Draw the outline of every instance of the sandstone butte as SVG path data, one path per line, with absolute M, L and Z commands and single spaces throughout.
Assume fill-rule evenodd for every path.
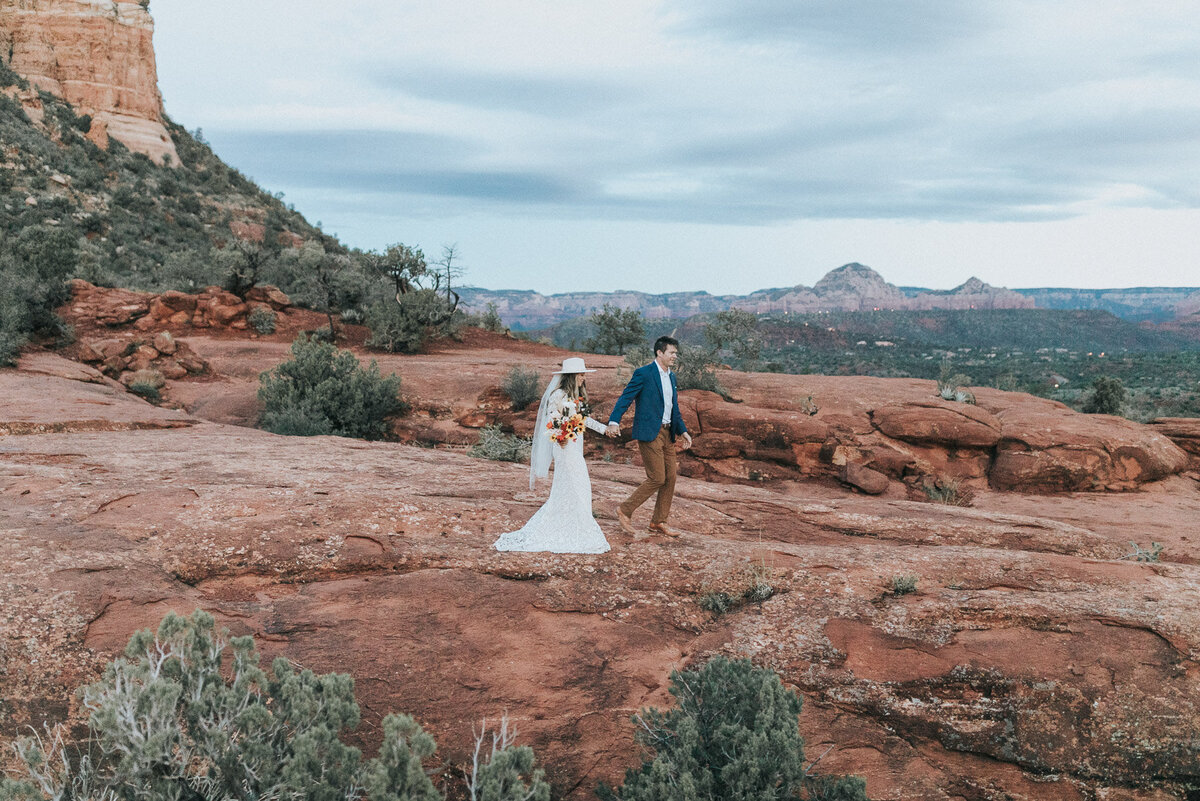
M 0 375 L 0 738 L 49 721 L 80 719 L 73 688 L 94 678 L 137 628 L 155 625 L 168 610 L 208 609 L 236 634 L 252 634 L 267 658 L 282 654 L 313 670 L 352 673 L 365 718 L 355 738 L 370 752 L 387 711 L 413 713 L 434 735 L 448 764 L 465 761 L 471 721 L 508 712 L 547 770 L 557 798 L 586 799 L 600 780 L 616 781 L 637 758 L 630 715 L 645 705 L 666 705 L 668 672 L 723 652 L 773 668 L 805 698 L 801 729 L 822 771 L 864 774 L 872 799 L 1178 799 L 1200 773 L 1200 535 L 1196 421 L 1174 420 L 1155 427 L 1073 412 L 1030 396 L 977 389 L 977 408 L 938 401 L 931 381 L 720 373 L 738 404 L 704 393 L 683 393 L 697 453 L 686 457 L 673 518 L 683 536 L 632 540 L 619 532 L 611 509 L 643 476 L 627 443 L 589 443 L 596 512 L 614 550 L 601 556 L 495 553 L 490 542 L 530 517 L 547 490 L 528 491 L 526 467 L 471 458 L 464 448 L 491 419 L 527 430 L 532 412 L 507 412 L 500 380 L 517 363 L 548 372 L 568 353 L 475 330 L 414 356 L 375 355 L 384 370 L 399 372 L 415 413 L 396 422 L 396 435 L 416 444 L 278 436 L 252 428 L 256 374 L 283 359 L 295 331 L 320 324 L 320 317 L 277 302 L 280 332 L 268 337 L 195 315 L 195 309 L 228 303 L 217 293 L 165 300 L 193 313 L 177 318 L 161 297 L 105 292 L 76 283 L 74 300 L 61 310 L 80 331 L 75 351 L 30 353 Z M 207 366 L 166 383 L 164 407 L 145 403 L 94 367 L 67 358 L 106 340 L 165 341 L 164 330 Z M 705 592 L 742 593 L 755 571 L 767 574 L 776 594 L 716 618 L 697 604 Z M 596 405 L 610 404 L 627 372 L 618 357 L 587 355 Z M 921 502 L 921 480 L 953 475 L 976 492 L 970 508 Z M 881 494 L 865 495 L 838 480 L 871 470 Z M 1135 562 L 1131 543 L 1163 545 L 1160 562 Z M 918 575 L 916 592 L 896 597 L 891 579 Z
M 104 148 L 111 136 L 135 152 L 142 152 L 157 162 L 177 163 L 177 153 L 164 125 L 162 100 L 158 87 L 155 55 L 152 40 L 154 25 L 148 10 L 140 3 L 93 0 L 0 0 L 0 41 L 7 65 L 30 81 L 32 89 L 20 98 L 30 113 L 36 115 L 42 107 L 35 90 L 43 90 L 69 101 L 79 114 L 89 114 L 93 120 L 87 136 Z

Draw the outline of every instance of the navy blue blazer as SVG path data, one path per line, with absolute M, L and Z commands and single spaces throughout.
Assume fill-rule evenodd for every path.
M 657 438 L 661 429 L 664 401 L 658 366 L 653 362 L 634 371 L 628 384 L 614 405 L 608 421 L 618 423 L 630 404 L 634 404 L 634 416 L 632 436 L 636 440 L 650 442 Z M 679 408 L 677 384 L 675 375 L 672 371 L 669 375 L 673 393 L 673 401 L 670 428 L 670 437 L 672 441 L 687 431 Z

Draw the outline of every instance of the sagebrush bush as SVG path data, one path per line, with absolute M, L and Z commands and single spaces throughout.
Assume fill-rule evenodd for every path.
M 382 376 L 375 360 L 364 369 L 352 353 L 338 349 L 332 344 L 302 336 L 293 343 L 291 350 L 292 358 L 260 376 L 259 398 L 264 405 L 261 426 L 276 433 L 308 436 L 326 434 L 367 439 L 380 439 L 387 433 L 387 417 L 407 413 L 409 406 L 398 397 L 401 381 L 397 375 Z
M 921 486 L 929 502 L 962 507 L 968 507 L 972 505 L 974 500 L 974 491 L 957 479 L 945 477 L 942 477 L 927 481 Z
M 149 401 L 156 403 L 161 400 L 160 390 L 165 386 L 166 380 L 160 371 L 152 369 L 135 371 L 130 377 L 127 387 L 130 392 L 144 398 Z
M 519 365 L 515 365 L 507 373 L 502 383 L 502 388 L 510 399 L 513 411 L 520 411 L 524 409 L 540 397 L 539 391 L 540 387 L 539 375 L 536 370 L 525 368 Z
M 424 764 L 436 753 L 436 742 L 410 716 L 390 714 L 382 719 L 383 739 L 377 756 L 363 763 L 361 751 L 341 739 L 361 721 L 351 676 L 344 674 L 318 674 L 299 669 L 281 656 L 263 671 L 251 637 L 230 638 L 226 630 L 217 630 L 212 616 L 199 610 L 187 619 L 170 612 L 154 633 L 146 629 L 133 635 L 123 655 L 108 665 L 102 678 L 79 692 L 88 727 L 87 739 L 77 746 L 65 742 L 64 726 L 14 744 L 25 778 L 0 777 L 0 801 L 226 801 L 230 799 L 310 799 L 314 801 L 443 801 Z M 492 788 L 480 796 L 490 801 L 549 800 L 549 791 L 528 747 L 516 747 L 507 733 L 488 754 L 477 748 L 477 758 L 465 775 L 470 786 Z
M 773 671 L 756 667 L 748 660 L 731 660 L 718 655 L 699 670 L 672 671 L 670 691 L 677 705 L 665 711 L 649 708 L 634 717 L 636 738 L 648 754 L 640 767 L 627 770 L 623 785 L 615 791 L 602 785 L 599 792 L 601 798 L 625 801 L 694 801 L 822 799 L 829 801 L 866 801 L 864 780 L 856 777 L 815 777 L 809 772 L 798 727 L 801 699 L 784 685 Z
M 907 574 L 903 575 L 892 576 L 890 583 L 891 591 L 893 595 L 899 596 L 915 592 L 919 581 L 919 576 Z
M 277 323 L 277 315 L 274 310 L 266 306 L 255 306 L 247 316 L 247 322 L 254 331 L 261 335 L 268 335 L 275 332 Z
M 479 442 L 470 449 L 469 455 L 498 461 L 517 462 L 526 462 L 530 459 L 531 440 L 512 434 L 506 434 L 497 424 L 480 429 Z
M 479 322 L 480 327 L 494 333 L 502 333 L 505 327 L 502 319 L 494 302 L 488 302 L 485 307 L 485 311 L 480 315 Z
M 79 251 L 79 236 L 69 227 L 34 225 L 22 229 L 17 235 L 3 240 L 0 250 L 0 366 L 14 364 L 21 347 L 34 336 L 61 334 L 64 325 L 53 310 L 70 298 L 66 280 L 75 268 Z

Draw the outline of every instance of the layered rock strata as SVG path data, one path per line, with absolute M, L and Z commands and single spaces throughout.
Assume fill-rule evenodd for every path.
M 145 5 L 137 2 L 111 2 L 107 0 L 0 0 L 0 46 L 5 62 L 35 86 L 71 102 L 78 113 L 92 116 L 88 137 L 103 147 L 111 136 L 133 151 L 144 153 L 158 163 L 177 163 L 178 155 L 165 127 L 152 39 L 154 23 Z

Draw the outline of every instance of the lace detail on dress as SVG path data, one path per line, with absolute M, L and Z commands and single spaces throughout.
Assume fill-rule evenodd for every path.
M 592 497 L 590 479 L 583 455 L 583 435 L 563 446 L 553 445 L 553 478 L 549 497 L 521 530 L 502 534 L 494 545 L 500 551 L 545 551 L 559 553 L 603 553 L 611 549 L 592 513 Z M 567 401 L 565 393 L 556 392 L 551 398 L 557 408 L 563 408 Z M 546 436 L 544 432 L 535 432 L 535 436 Z M 600 424 L 588 425 L 593 429 Z

